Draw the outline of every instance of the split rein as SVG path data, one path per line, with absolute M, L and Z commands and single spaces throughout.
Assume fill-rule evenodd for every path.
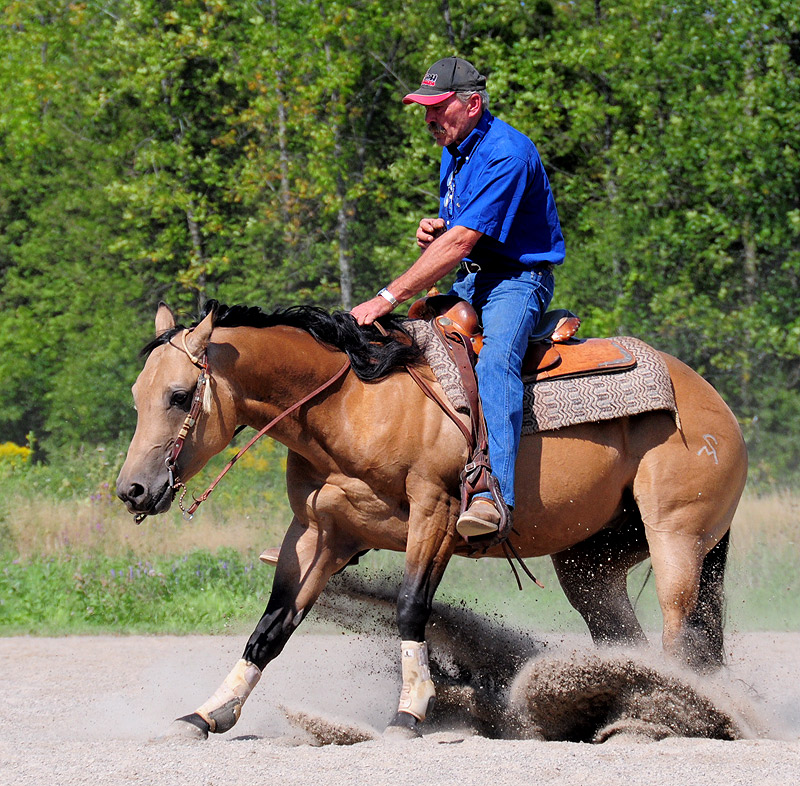
M 168 457 L 165 460 L 171 488 L 175 491 L 182 489 L 177 503 L 185 519 L 190 520 L 200 504 L 208 498 L 222 479 L 233 466 L 258 440 L 269 432 L 280 421 L 334 384 L 345 375 L 352 364 L 348 357 L 343 366 L 329 379 L 310 393 L 286 409 L 268 423 L 239 450 L 200 497 L 195 497 L 189 508 L 184 508 L 183 501 L 188 491 L 186 484 L 178 477 L 176 463 L 185 443 L 186 438 L 196 424 L 201 410 L 207 411 L 210 406 L 210 375 L 206 351 L 199 357 L 193 355 L 186 345 L 186 335 L 191 331 L 187 330 L 181 334 L 181 349 L 195 366 L 200 369 L 191 406 Z M 148 514 L 138 514 L 134 519 L 136 524 L 140 523 Z M 240 425 L 235 433 L 244 428 Z

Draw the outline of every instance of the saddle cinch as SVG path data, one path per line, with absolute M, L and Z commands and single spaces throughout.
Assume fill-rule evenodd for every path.
M 488 455 L 488 438 L 474 370 L 483 342 L 477 315 L 472 305 L 456 296 L 439 294 L 434 288 L 424 297 L 414 303 L 409 310 L 409 318 L 429 321 L 437 331 L 459 371 L 470 408 L 471 424 L 469 430 L 455 417 L 416 373 L 411 373 L 425 393 L 440 405 L 462 430 L 470 447 L 471 458 L 461 475 L 461 512 L 465 510 L 469 500 L 474 494 L 488 491 L 492 496 L 500 513 L 501 520 L 497 535 L 479 538 L 484 549 L 499 542 L 513 550 L 506 540 L 511 528 L 511 514 L 504 501 L 497 480 L 491 471 Z M 564 309 L 547 312 L 540 321 L 537 331 L 531 338 L 523 363 L 522 376 L 526 383 L 555 379 L 625 371 L 636 366 L 636 358 L 612 341 L 598 338 L 574 339 L 581 319 Z

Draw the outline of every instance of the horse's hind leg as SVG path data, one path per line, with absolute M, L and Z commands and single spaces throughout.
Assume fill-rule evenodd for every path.
M 697 603 L 694 611 L 689 616 L 686 623 L 693 640 L 693 651 L 703 656 L 698 666 L 704 668 L 720 666 L 724 660 L 723 636 L 724 604 L 723 582 L 727 559 L 730 535 L 729 530 L 705 557 L 701 572 Z
M 583 617 L 595 644 L 634 645 L 646 642 L 646 638 L 637 619 L 627 591 L 627 574 L 630 569 L 647 557 L 647 546 L 641 521 L 635 510 L 629 512 L 620 524 L 601 531 L 587 540 L 551 557 L 560 583 L 570 603 Z
M 670 441 L 650 452 L 641 466 L 634 484 L 634 491 L 645 526 L 659 603 L 663 618 L 663 644 L 665 651 L 695 670 L 706 671 L 720 667 L 723 661 L 723 583 L 727 553 L 727 535 L 744 483 L 746 464 L 743 448 L 732 438 L 719 438 L 719 457 L 709 457 L 687 426 L 685 430 L 688 451 L 682 442 L 676 446 Z
M 713 388 L 678 360 L 665 355 L 672 381 L 681 422 L 680 430 L 664 412 L 631 420 L 630 440 L 633 452 L 642 456 L 634 481 L 633 490 L 645 527 L 663 620 L 663 643 L 666 651 L 694 669 L 707 670 L 721 666 L 723 653 L 722 628 L 722 589 L 727 551 L 726 537 L 746 481 L 747 471 L 746 448 L 736 419 Z
M 663 643 L 665 651 L 694 670 L 703 672 L 718 668 L 723 662 L 723 583 L 729 535 L 728 531 L 706 555 L 704 541 L 690 535 L 668 532 L 648 532 L 657 593 L 663 616 Z

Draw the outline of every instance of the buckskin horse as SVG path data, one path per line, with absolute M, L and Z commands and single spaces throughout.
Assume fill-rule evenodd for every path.
M 293 518 L 281 546 L 269 601 L 236 666 L 202 707 L 172 723 L 171 734 L 201 737 L 230 730 L 267 664 L 279 654 L 331 577 L 366 550 L 385 549 L 405 552 L 405 569 L 396 602 L 403 678 L 399 707 L 386 731 L 402 736 L 415 736 L 435 694 L 429 671 L 425 631 L 435 592 L 452 555 L 477 555 L 454 529 L 460 507 L 459 477 L 469 456 L 463 432 L 404 370 L 411 364 L 437 386 L 410 341 L 358 326 L 350 315 L 301 306 L 267 314 L 256 308 L 213 306 L 193 328 L 178 326 L 170 309 L 161 303 L 156 316 L 156 339 L 143 350 L 148 359 L 133 387 L 138 423 L 117 483 L 117 493 L 137 520 L 169 510 L 178 488 L 228 445 L 240 424 L 262 429 L 272 421 L 270 435 L 288 448 L 286 479 Z M 723 660 L 723 581 L 731 521 L 746 480 L 747 452 L 736 419 L 713 387 L 679 360 L 663 354 L 672 384 L 679 421 L 670 412 L 656 411 L 523 436 L 517 468 L 517 502 L 510 539 L 521 558 L 551 555 L 561 587 L 585 621 L 595 643 L 638 644 L 646 640 L 626 591 L 628 569 L 650 556 L 663 621 L 663 648 L 680 661 L 701 671 L 716 668 Z M 496 545 L 480 556 L 499 557 L 505 553 Z

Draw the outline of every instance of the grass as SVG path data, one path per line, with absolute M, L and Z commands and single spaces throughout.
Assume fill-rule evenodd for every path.
M 113 448 L 82 454 L 65 454 L 47 466 L 0 468 L 4 492 L 0 499 L 0 635 L 34 633 L 42 635 L 97 632 L 150 632 L 169 633 L 246 631 L 252 628 L 264 607 L 274 571 L 256 560 L 261 548 L 279 544 L 291 516 L 285 497 L 283 449 L 265 439 L 241 460 L 191 521 L 185 521 L 178 511 L 147 519 L 138 528 L 111 491 L 122 454 Z M 728 630 L 800 630 L 799 573 L 800 497 L 787 492 L 745 496 L 735 518 L 727 578 Z M 523 576 L 524 591 L 519 592 L 509 566 L 504 561 L 456 559 L 451 563 L 436 599 L 458 604 L 538 630 L 583 631 L 585 625 L 563 596 L 548 558 L 526 561 L 546 588 L 540 589 Z M 661 623 L 653 582 L 645 564 L 632 571 L 628 582 L 633 597 L 641 593 L 636 609 L 646 630 L 658 631 Z M 373 551 L 354 570 L 382 570 L 401 575 L 403 555 Z M 222 456 L 191 485 L 196 491 L 204 489 L 226 459 Z
M 122 559 L 98 555 L 92 557 L 64 556 L 57 558 L 38 558 L 27 562 L 13 561 L 0 571 L 0 629 L 4 634 L 35 633 L 40 635 L 81 634 L 97 632 L 158 633 L 223 632 L 258 616 L 257 608 L 264 609 L 269 581 L 260 563 L 231 549 L 222 549 L 215 554 L 200 549 L 180 558 L 149 560 Z
M 219 632 L 252 627 L 265 606 L 274 572 L 256 559 L 263 546 L 279 543 L 291 516 L 285 494 L 283 449 L 265 439 L 243 458 L 190 522 L 176 509 L 136 526 L 113 492 L 114 479 L 124 456 L 112 448 L 84 454 L 63 454 L 47 465 L 0 470 L 4 493 L 0 498 L 0 634 L 58 635 L 96 632 L 157 633 Z M 229 456 L 216 458 L 191 485 L 197 491 L 207 487 Z

